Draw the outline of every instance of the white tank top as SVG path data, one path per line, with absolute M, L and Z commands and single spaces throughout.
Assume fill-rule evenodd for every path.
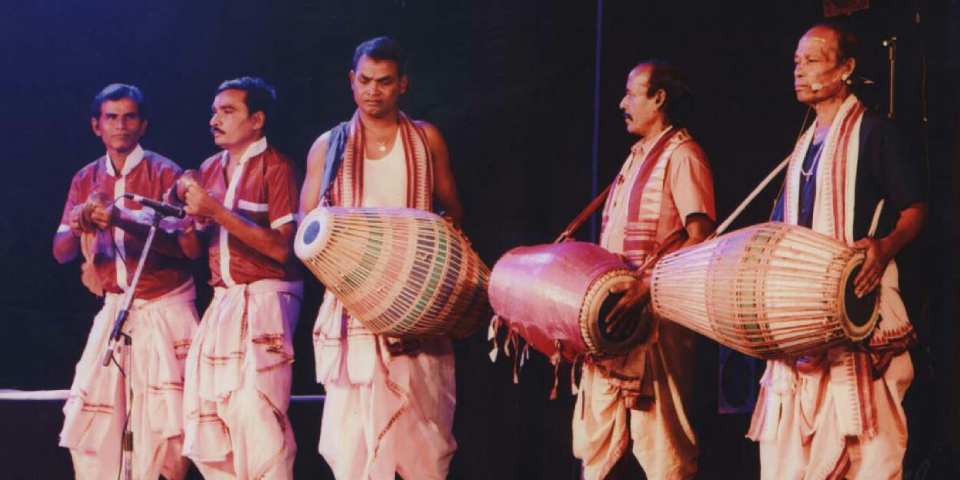
M 390 151 L 383 159 L 371 160 L 365 156 L 363 170 L 363 188 L 362 207 L 406 207 L 407 173 L 405 154 L 401 144 L 400 132 L 398 131 Z

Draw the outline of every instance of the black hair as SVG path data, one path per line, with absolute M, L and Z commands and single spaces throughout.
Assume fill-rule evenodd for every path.
M 396 63 L 398 77 L 402 78 L 406 72 L 406 58 L 400 43 L 396 40 L 386 37 L 378 37 L 365 41 L 357 46 L 354 53 L 352 63 L 352 69 L 356 70 L 359 61 L 362 56 L 366 56 L 374 60 L 381 61 L 389 60 Z
M 692 106 L 694 92 L 687 83 L 682 73 L 671 61 L 659 59 L 652 59 L 639 63 L 636 68 L 646 66 L 650 68 L 647 96 L 652 98 L 660 89 L 665 92 L 665 100 L 662 106 L 662 111 L 673 125 L 681 126 L 688 120 Z
M 133 100 L 137 105 L 138 113 L 141 119 L 147 119 L 149 108 L 149 102 L 138 87 L 131 85 L 116 83 L 104 87 L 94 98 L 91 105 L 91 118 L 99 119 L 102 112 L 101 108 L 103 103 L 107 101 L 114 101 L 126 98 Z
M 247 107 L 249 116 L 258 112 L 263 112 L 265 117 L 264 126 L 266 132 L 267 120 L 272 119 L 278 99 L 275 89 L 261 78 L 247 76 L 225 81 L 218 87 L 216 94 L 233 89 L 245 91 L 245 103 Z

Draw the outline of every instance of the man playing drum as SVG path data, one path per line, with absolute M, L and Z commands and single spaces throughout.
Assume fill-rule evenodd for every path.
M 70 396 L 64 408 L 66 417 L 59 444 L 70 449 L 77 479 L 118 478 L 121 468 L 122 437 L 126 421 L 133 433 L 132 474 L 137 479 L 183 479 L 189 462 L 180 454 L 183 438 L 182 410 L 185 355 L 197 326 L 194 286 L 188 261 L 166 221 L 158 229 L 134 292 L 134 299 L 122 332 L 131 336 L 130 365 L 124 361 L 125 356 L 114 352 L 116 363 L 101 365 L 113 326 L 135 273 L 153 216 L 152 212 L 121 196 L 128 193 L 159 199 L 180 177 L 180 167 L 161 155 L 142 149 L 139 142 L 147 127 L 148 107 L 141 92 L 136 86 L 113 84 L 103 89 L 93 100 L 91 124 L 106 148 L 106 155 L 82 168 L 73 178 L 61 222 L 53 243 L 53 253 L 59 263 L 67 263 L 83 254 L 83 283 L 94 293 L 105 297 L 104 306 L 94 320 L 83 354 L 77 366 Z M 130 389 L 133 405 L 127 405 L 126 386 Z
M 204 241 L 207 245 L 214 297 L 205 314 L 187 359 L 184 409 L 186 429 L 184 451 L 197 465 L 205 479 L 254 478 L 291 479 L 296 448 L 292 428 L 286 413 L 289 404 L 293 356 L 292 339 L 299 314 L 302 295 L 302 274 L 293 252 L 300 174 L 292 162 L 268 143 L 264 132 L 268 121 L 272 121 L 276 98 L 275 90 L 259 78 L 243 77 L 221 83 L 214 100 L 210 125 L 215 144 L 224 150 L 203 162 L 197 179 L 183 179 L 178 190 L 197 226 L 194 232 L 180 236 L 185 251 L 192 257 L 201 257 Z
M 797 99 L 816 110 L 816 123 L 799 139 L 791 158 L 783 190 L 771 219 L 808 227 L 846 243 L 866 250 L 866 261 L 854 281 L 858 297 L 880 288 L 880 322 L 872 337 L 856 348 L 843 345 L 814 356 L 768 362 L 748 437 L 760 443 L 762 479 L 844 478 L 859 479 L 900 478 L 907 438 L 906 419 L 900 403 L 914 373 L 907 349 L 916 339 L 898 292 L 898 276 L 893 257 L 919 233 L 925 212 L 925 186 L 918 167 L 892 125 L 863 106 L 851 91 L 850 81 L 857 65 L 857 38 L 839 25 L 825 24 L 812 27 L 801 39 L 795 53 L 794 83 Z
M 630 446 L 649 479 L 693 478 L 697 469 L 698 446 L 687 416 L 693 380 L 695 333 L 670 322 L 660 322 L 644 311 L 641 326 L 651 329 L 644 342 L 624 357 L 585 363 L 573 421 L 573 453 L 583 461 L 585 479 L 616 477 L 618 462 Z M 623 166 L 605 206 L 600 245 L 621 256 L 634 267 L 640 266 L 674 231 L 683 230 L 687 235 L 684 247 L 704 240 L 713 231 L 715 218 L 712 175 L 705 154 L 679 124 L 689 91 L 677 69 L 667 61 L 649 61 L 638 64 L 628 75 L 625 95 L 620 104 L 628 132 L 640 137 Z M 626 293 L 610 315 L 610 324 L 613 329 L 636 323 L 639 309 L 649 298 L 649 285 L 645 280 L 614 286 L 614 290 Z
M 409 479 L 445 479 L 456 444 L 451 432 L 455 403 L 454 357 L 451 342 L 446 339 L 417 342 L 404 341 L 376 336 L 345 311 L 340 302 L 327 290 L 313 331 L 318 381 L 324 384 L 326 395 L 318 449 L 339 479 L 393 479 L 396 472 Z M 448 219 L 457 227 L 464 216 L 449 164 L 449 155 L 444 138 L 433 124 L 412 120 L 398 109 L 398 102 L 408 85 L 401 48 L 397 41 L 382 36 L 360 44 L 355 51 L 349 77 L 357 109 L 352 119 L 319 136 L 307 158 L 307 173 L 301 196 L 301 213 L 309 212 L 322 203 L 337 206 L 362 207 L 408 207 L 431 211 L 435 196 Z

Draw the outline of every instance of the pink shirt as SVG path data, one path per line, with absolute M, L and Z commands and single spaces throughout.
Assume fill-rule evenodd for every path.
M 230 154 L 224 151 L 206 160 L 200 168 L 200 184 L 228 209 L 259 226 L 274 229 L 297 220 L 301 175 L 290 159 L 268 146 L 265 137 L 249 147 L 238 163 L 228 184 L 225 170 Z M 281 264 L 248 246 L 215 223 L 211 223 L 205 230 L 208 235 L 209 264 L 211 271 L 210 285 L 227 287 L 266 279 L 293 281 L 302 279 L 302 273 L 294 256 L 287 263 Z
M 58 232 L 69 231 L 69 216 L 74 207 L 85 202 L 92 192 L 99 191 L 112 199 L 131 193 L 154 199 L 160 199 L 180 175 L 181 169 L 172 161 L 160 155 L 138 147 L 127 157 L 122 172 L 116 172 L 112 163 L 106 155 L 85 166 L 73 177 Z M 98 230 L 94 253 L 94 266 L 105 292 L 122 293 L 129 288 L 146 239 L 146 228 L 139 234 L 133 234 L 115 226 L 105 230 Z M 189 260 L 185 258 L 174 240 L 165 238 L 159 230 L 135 291 L 136 298 L 147 299 L 155 298 L 168 292 L 183 284 L 191 277 Z M 121 199 L 116 202 L 136 214 L 144 208 L 131 199 Z
M 712 220 L 716 220 L 712 174 L 705 154 L 695 142 L 687 141 L 678 146 L 669 157 L 664 178 L 658 233 L 658 241 L 671 232 L 684 227 L 688 216 L 695 213 L 705 214 Z M 620 254 L 624 251 L 623 245 L 631 186 L 635 183 L 648 150 L 656 144 L 664 132 L 654 138 L 645 138 L 636 143 L 632 149 L 620 172 L 617 183 L 612 190 L 607 202 L 612 202 L 607 223 L 601 233 L 600 245 L 609 251 Z

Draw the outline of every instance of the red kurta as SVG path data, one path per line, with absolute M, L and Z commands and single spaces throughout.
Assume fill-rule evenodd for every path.
M 180 175 L 181 169 L 172 161 L 156 153 L 144 150 L 138 146 L 127 158 L 122 172 L 117 173 L 112 163 L 106 155 L 85 166 L 73 178 L 58 231 L 69 231 L 69 216 L 74 207 L 85 202 L 92 193 L 98 191 L 113 199 L 131 193 L 158 200 Z M 134 235 L 114 226 L 106 230 L 97 230 L 94 248 L 94 261 L 95 269 L 105 292 L 122 294 L 130 285 L 147 236 Z M 136 298 L 143 299 L 155 298 L 180 286 L 190 278 L 189 261 L 181 254 L 172 256 L 179 248 L 174 240 L 158 231 L 135 292 Z M 140 212 L 144 208 L 131 199 L 120 199 L 116 204 L 134 212 Z
M 241 161 L 228 184 L 226 180 L 225 169 L 227 156 L 224 151 L 204 161 L 201 167 L 201 185 L 227 208 L 259 226 L 275 229 L 287 223 L 295 222 L 298 209 L 299 187 L 302 177 L 298 170 L 289 159 L 264 142 L 262 150 Z M 264 279 L 294 281 L 302 279 L 302 273 L 296 259 L 292 257 L 286 264 L 281 264 L 260 253 L 229 234 L 216 223 L 212 223 L 205 229 L 210 243 L 208 247 L 211 276 L 210 284 L 214 286 L 230 286 L 249 283 Z

